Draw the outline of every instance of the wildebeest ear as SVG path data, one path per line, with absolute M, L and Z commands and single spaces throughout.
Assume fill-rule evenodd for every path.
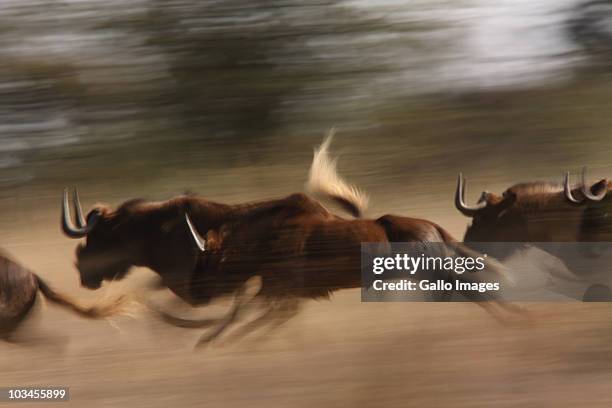
M 489 198 L 489 196 L 492 194 L 487 191 L 483 191 L 480 196 L 477 202 L 477 203 L 488 202 Z
M 600 194 L 608 188 L 608 180 L 606 179 L 601 179 L 601 180 L 597 182 L 590 187 L 590 192 L 595 195 L 599 195 Z
M 222 238 L 222 234 L 215 230 L 209 230 L 206 234 L 206 242 L 207 250 L 214 251 L 218 250 L 221 248 Z

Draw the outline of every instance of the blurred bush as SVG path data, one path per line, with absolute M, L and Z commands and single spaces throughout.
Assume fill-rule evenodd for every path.
M 522 178 L 583 162 L 604 166 L 612 148 L 609 111 L 612 89 L 607 61 L 612 17 L 609 1 L 569 1 L 561 5 L 549 1 L 488 4 L 480 0 L 387 2 L 325 0 L 304 2 L 290 0 L 248 1 L 142 0 L 127 2 L 12 0 L 0 4 L 0 185 L 7 188 L 15 184 L 51 184 L 79 178 L 94 179 L 102 168 L 107 176 L 124 181 L 158 177 L 161 171 L 188 166 L 222 168 L 268 162 L 291 162 L 295 157 L 278 142 L 301 148 L 314 144 L 331 125 L 337 125 L 358 158 L 369 161 L 374 150 L 381 159 L 378 170 L 390 173 L 465 169 L 503 174 L 514 167 Z M 509 44 L 505 42 L 519 20 L 525 24 Z M 530 44 L 533 33 L 546 36 L 546 42 Z M 499 44 L 500 59 L 492 61 L 490 52 Z

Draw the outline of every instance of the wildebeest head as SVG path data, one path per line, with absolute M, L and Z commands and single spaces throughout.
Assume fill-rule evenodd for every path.
M 77 191 L 75 190 L 73 198 L 76 225 L 72 224 L 68 196 L 68 192 L 64 189 L 62 208 L 62 231 L 71 238 L 85 238 L 85 242 L 78 245 L 76 251 L 76 265 L 79 271 L 82 285 L 91 289 L 99 288 L 103 280 L 121 279 L 127 273 L 131 265 L 136 264 L 138 253 L 143 249 L 137 247 L 139 241 L 134 239 L 135 232 L 133 223 L 130 219 L 128 207 L 117 211 L 112 211 L 109 207 L 102 205 L 97 205 L 84 218 Z
M 483 191 L 476 205 L 472 206 L 468 206 L 465 202 L 465 181 L 461 172 L 458 177 L 457 186 L 455 194 L 455 207 L 464 215 L 473 219 L 465 234 L 464 241 L 480 242 L 499 241 L 520 241 L 519 237 L 526 234 L 526 228 L 525 221 L 518 212 L 511 210 L 517 199 L 517 193 L 510 188 L 501 196 L 487 191 Z
M 76 250 L 76 265 L 79 271 L 82 285 L 92 289 L 99 288 L 104 280 L 122 279 L 132 266 L 146 266 L 158 271 L 164 269 L 189 270 L 197 260 L 197 252 L 193 245 L 184 222 L 182 201 L 161 203 L 148 203 L 143 200 L 131 200 L 124 203 L 116 209 L 103 205 L 97 205 L 84 218 L 77 192 L 74 192 L 73 200 L 75 212 L 75 225 L 71 220 L 68 193 L 65 189 L 63 196 L 61 221 L 63 233 L 72 238 L 85 238 L 85 241 L 79 244 Z

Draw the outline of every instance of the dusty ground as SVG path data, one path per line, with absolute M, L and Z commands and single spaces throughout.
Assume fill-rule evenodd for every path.
M 431 303 L 361 303 L 359 291 L 340 292 L 330 301 L 306 303 L 302 313 L 269 335 L 255 334 L 231 345 L 221 340 L 195 353 L 191 348 L 201 332 L 168 327 L 145 314 L 135 318 L 116 318 L 113 323 L 84 321 L 43 302 L 19 333 L 25 344 L 0 344 L 0 382 L 3 386 L 50 385 L 70 387 L 71 401 L 57 406 L 100 407 L 313 407 L 413 407 L 573 407 L 577 406 L 608 407 L 612 404 L 610 381 L 612 370 L 612 307 L 605 304 L 529 304 L 533 322 L 516 327 L 502 326 L 479 307 L 468 303 L 435 304 Z M 60 236 L 55 210 L 26 217 L 20 214 L 3 229 L 3 246 L 17 258 L 49 280 L 56 287 L 88 300 L 96 295 L 80 288 L 72 264 L 75 242 Z M 466 222 L 451 211 L 430 217 L 451 229 L 459 237 Z M 149 271 L 137 270 L 114 290 L 129 291 L 154 277 Z M 169 302 L 170 294 L 163 293 L 159 300 Z M 201 316 L 212 312 L 203 310 L 190 313 Z M 222 304 L 212 311 L 224 311 Z

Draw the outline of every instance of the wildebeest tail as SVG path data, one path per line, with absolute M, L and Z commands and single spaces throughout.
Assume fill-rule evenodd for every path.
M 99 319 L 121 314 L 127 314 L 127 300 L 123 295 L 114 299 L 105 299 L 99 300 L 97 304 L 87 306 L 76 300 L 66 295 L 59 293 L 53 289 L 38 275 L 34 274 L 37 280 L 39 289 L 46 299 L 55 304 L 73 312 L 82 317 L 93 319 Z
M 313 160 L 309 173 L 309 178 L 307 184 L 307 190 L 314 194 L 331 200 L 335 202 L 348 212 L 355 217 L 361 217 L 367 208 L 369 200 L 367 194 L 362 191 L 355 186 L 348 183 L 339 176 L 337 172 L 337 159 L 332 159 L 329 155 L 329 147 L 333 138 L 334 132 L 332 128 L 321 145 L 315 149 Z

